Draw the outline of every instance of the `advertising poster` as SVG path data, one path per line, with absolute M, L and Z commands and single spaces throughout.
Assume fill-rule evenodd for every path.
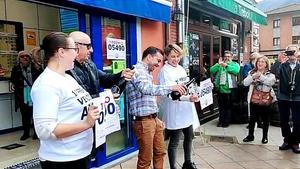
M 26 33 L 27 45 L 36 46 L 36 33 L 33 31 L 26 31 Z

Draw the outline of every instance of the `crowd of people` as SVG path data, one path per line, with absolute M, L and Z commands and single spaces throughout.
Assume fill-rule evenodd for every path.
M 141 61 L 134 65 L 134 69 L 126 69 L 116 74 L 110 74 L 99 70 L 90 58 L 93 51 L 90 36 L 83 32 L 75 31 L 68 35 L 61 32 L 52 32 L 44 38 L 40 47 L 33 49 L 30 53 L 26 51 L 20 51 L 18 55 L 18 64 L 13 68 L 11 76 L 12 88 L 15 92 L 16 98 L 16 108 L 20 108 L 24 132 L 20 139 L 24 140 L 30 137 L 30 130 L 32 118 L 34 123 L 34 139 L 40 138 L 39 158 L 43 169 L 66 168 L 82 169 L 89 168 L 89 161 L 96 155 L 94 128 L 95 122 L 99 117 L 99 108 L 88 103 L 94 98 L 99 97 L 100 88 L 110 88 L 118 84 L 121 92 L 126 91 L 129 102 L 128 109 L 133 121 L 133 129 L 139 147 L 137 169 L 148 169 L 153 161 L 154 169 L 163 169 L 166 152 L 168 153 L 169 165 L 171 169 L 176 169 L 177 148 L 179 144 L 181 133 L 183 133 L 184 162 L 181 169 L 197 169 L 192 159 L 192 143 L 194 136 L 194 122 L 197 115 L 194 102 L 199 102 L 199 95 L 189 92 L 185 82 L 189 81 L 186 71 L 179 63 L 184 53 L 183 49 L 176 44 L 169 44 L 162 50 L 152 46 L 143 51 Z M 254 133 L 255 123 L 261 124 L 263 132 L 261 141 L 263 145 L 268 143 L 268 131 L 272 104 L 278 104 L 283 143 L 278 149 L 283 150 L 292 149 L 294 153 L 300 153 L 299 143 L 300 139 L 300 59 L 300 48 L 295 45 L 289 45 L 284 52 L 279 53 L 278 60 L 271 66 L 268 58 L 258 53 L 253 53 L 250 58 L 250 62 L 243 66 L 241 83 L 247 88 L 247 96 L 249 120 L 249 133 L 242 141 L 249 142 L 254 140 Z M 224 51 L 224 55 L 219 58 L 218 62 L 210 68 L 211 77 L 214 82 L 214 89 L 218 96 L 219 120 L 217 127 L 227 127 L 231 124 L 232 108 L 232 93 L 238 85 L 238 78 L 240 71 L 240 65 L 232 60 L 233 54 L 229 51 Z M 154 84 L 152 73 L 160 64 L 164 64 L 158 75 L 159 84 Z M 180 96 L 176 99 L 171 97 L 175 91 Z M 164 144 L 165 139 L 169 139 L 167 151 Z M 278 92 L 273 89 L 274 84 L 278 84 Z M 86 107 L 88 110 L 87 114 L 81 114 Z M 160 111 L 163 115 L 161 119 L 157 118 Z M 161 96 L 158 105 L 157 96 Z M 42 51 L 45 56 L 40 56 Z

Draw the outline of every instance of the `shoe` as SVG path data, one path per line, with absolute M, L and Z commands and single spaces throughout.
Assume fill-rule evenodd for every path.
M 229 124 L 226 123 L 221 125 L 223 126 L 221 127 L 225 128 L 229 127 Z
M 190 163 L 184 162 L 183 167 L 182 165 L 182 169 L 197 169 L 197 168 L 194 162 L 188 162 Z
M 32 138 L 33 140 L 37 140 L 38 138 L 38 137 L 35 133 Z
M 257 128 L 263 128 L 262 123 L 260 122 L 257 123 Z
M 28 139 L 30 137 L 29 134 L 23 134 L 20 139 L 22 141 Z
M 291 147 L 294 153 L 299 154 L 300 154 L 300 151 L 299 144 L 295 144 L 297 145 L 292 145 L 292 147 Z
M 222 123 L 219 122 L 217 125 L 217 127 L 222 127 Z
M 279 150 L 287 150 L 291 148 L 291 147 L 288 143 L 284 142 L 280 147 L 279 145 Z
M 262 138 L 261 143 L 263 144 L 267 144 L 268 142 L 268 138 L 264 137 L 266 138 Z
M 243 142 L 249 142 L 254 141 L 254 136 L 252 136 L 248 135 L 247 137 L 243 139 Z

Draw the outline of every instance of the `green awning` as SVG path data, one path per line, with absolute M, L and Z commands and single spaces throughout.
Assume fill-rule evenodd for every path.
M 235 14 L 243 17 L 250 20 L 262 25 L 267 25 L 267 16 L 261 11 L 255 7 L 251 5 L 243 0 L 207 0 L 207 1 L 216 6 L 222 8 Z

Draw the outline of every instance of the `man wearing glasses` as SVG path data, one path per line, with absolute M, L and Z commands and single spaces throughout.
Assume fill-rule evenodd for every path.
M 102 71 L 97 68 L 95 64 L 91 61 L 90 57 L 93 50 L 90 37 L 86 33 L 78 31 L 74 31 L 69 35 L 75 42 L 78 48 L 78 55 L 75 59 L 74 64 L 74 68 L 66 73 L 70 74 L 77 82 L 83 88 L 94 98 L 99 96 L 100 88 L 110 88 L 116 85 L 118 85 L 121 90 L 125 88 L 126 84 L 125 82 L 131 80 L 134 73 L 134 70 L 126 69 L 121 72 L 117 74 L 109 74 Z M 93 148 L 91 155 L 92 160 L 96 154 L 96 149 Z M 95 141 L 93 146 L 95 148 Z
M 278 100 L 278 106 L 280 114 L 280 122 L 282 135 L 284 138 L 284 142 L 279 148 L 279 150 L 285 150 L 292 149 L 294 153 L 299 154 L 300 152 L 299 144 L 300 140 L 300 65 L 297 57 L 299 57 L 299 47 L 296 45 L 289 45 L 286 49 L 285 53 L 289 60 L 279 66 L 278 74 L 279 78 Z M 290 113 L 292 116 L 292 131 L 290 124 Z
M 121 72 L 117 74 L 109 74 L 97 69 L 96 65 L 91 61 L 90 57 L 93 50 L 90 37 L 85 33 L 78 31 L 74 31 L 69 35 L 75 42 L 78 48 L 78 55 L 74 62 L 74 69 L 68 72 L 85 90 L 89 92 L 92 97 L 94 98 L 99 96 L 99 92 L 100 87 L 105 88 L 110 88 L 115 85 L 120 83 L 124 79 L 128 82 L 132 77 L 135 71 L 128 69 L 126 69 Z M 125 86 L 125 82 L 122 86 L 124 88 Z

